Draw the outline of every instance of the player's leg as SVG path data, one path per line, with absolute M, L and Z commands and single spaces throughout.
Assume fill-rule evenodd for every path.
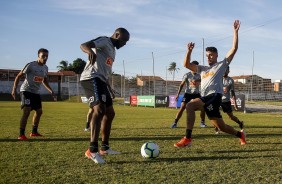
M 98 142 L 101 126 L 101 122 L 104 115 L 106 111 L 106 106 L 105 101 L 103 97 L 104 96 L 103 91 L 103 85 L 107 85 L 100 80 L 101 79 L 95 78 L 94 79 L 86 81 L 81 81 L 81 84 L 85 91 L 85 94 L 88 99 L 89 103 L 89 107 L 93 109 L 93 114 L 91 118 L 90 127 L 91 131 L 90 136 L 90 142 L 89 149 L 85 152 L 85 156 L 90 159 L 94 161 L 95 163 L 102 164 L 106 162 L 103 160 L 98 152 L 99 151 L 98 146 Z
M 33 136 L 42 136 L 42 135 L 38 133 L 38 128 L 40 120 L 41 117 L 43 112 L 42 109 L 42 104 L 41 99 L 39 94 L 30 94 L 32 95 L 31 102 L 31 106 L 32 110 L 36 111 L 35 112 L 33 116 L 32 125 L 32 132 L 30 134 L 31 138 Z
M 85 131 L 90 131 L 90 124 L 92 117 L 94 111 L 93 108 L 89 108 L 86 118 L 86 124 L 84 132 Z
M 230 119 L 238 124 L 241 130 L 243 130 L 244 124 L 244 122 L 239 120 L 236 116 L 234 116 L 233 112 L 231 112 L 227 113 L 227 114 Z
M 188 104 L 184 101 L 182 101 L 181 106 L 176 115 L 176 117 L 172 125 L 171 124 L 171 128 L 176 128 L 177 126 L 177 124 L 179 120 L 182 116 L 183 112 L 186 108 L 186 104 Z
M 240 138 L 241 144 L 242 145 L 246 144 L 245 135 L 246 134 L 242 131 L 236 131 L 233 127 L 228 125 L 229 124 L 226 124 L 222 118 L 210 118 L 212 124 L 223 132 L 233 135 L 234 135 L 239 138 Z
M 20 140 L 28 140 L 25 135 L 25 130 L 27 123 L 27 121 L 29 117 L 31 110 L 31 105 L 30 100 L 31 102 L 30 96 L 28 92 L 22 92 L 20 93 L 21 99 L 21 103 L 22 115 L 20 121 L 19 137 L 17 138 Z
M 227 114 L 230 119 L 238 124 L 241 130 L 243 129 L 243 121 L 241 121 L 235 116 L 233 114 L 232 106 L 230 101 L 226 102 L 223 102 L 221 105 L 221 106 L 223 110 L 223 112 L 227 113 Z
M 207 125 L 205 123 L 205 111 L 203 107 L 200 111 L 200 116 L 201 120 L 200 127 L 205 128 L 203 127 L 207 127 Z
M 100 153 L 101 155 L 110 154 L 120 154 L 120 152 L 115 151 L 110 148 L 110 144 L 109 143 L 111 130 L 112 124 L 112 122 L 115 116 L 115 112 L 113 107 L 112 105 L 108 107 L 107 106 L 106 112 L 102 120 L 102 129 L 101 127 L 102 135 L 102 143 Z
M 178 142 L 173 145 L 176 147 L 180 147 L 191 146 L 192 138 L 192 131 L 194 126 L 195 120 L 195 111 L 203 108 L 204 104 L 201 100 L 202 99 L 197 98 L 195 99 L 194 99 L 187 104 L 186 109 L 187 116 L 186 123 L 186 130 L 185 137 L 184 137 Z
M 35 112 L 33 116 L 33 120 L 32 131 L 30 135 L 31 137 L 34 136 L 42 136 L 42 135 L 38 133 L 38 128 L 40 120 L 41 117 L 43 112 L 42 109 L 42 108 L 35 110 Z

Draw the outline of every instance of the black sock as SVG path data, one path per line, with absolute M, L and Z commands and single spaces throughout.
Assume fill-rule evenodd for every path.
M 175 119 L 174 122 L 176 125 L 178 123 L 178 119 Z
M 25 135 L 25 129 L 20 128 L 19 133 L 20 131 L 20 136 Z
M 236 135 L 236 137 L 241 138 L 242 135 L 240 131 L 238 131 Z
M 101 150 L 103 150 L 104 151 L 109 149 L 109 142 L 107 141 L 102 141 Z
M 186 138 L 189 139 L 191 138 L 192 134 L 192 130 L 188 129 L 186 129 Z
M 33 125 L 32 129 L 32 133 L 37 133 L 38 129 L 38 126 L 34 125 Z
M 242 122 L 238 119 L 236 123 L 240 125 L 241 123 Z
M 90 142 L 90 144 L 89 149 L 91 153 L 94 153 L 98 152 L 98 142 Z
M 90 122 L 86 122 L 86 127 L 87 129 L 90 128 Z

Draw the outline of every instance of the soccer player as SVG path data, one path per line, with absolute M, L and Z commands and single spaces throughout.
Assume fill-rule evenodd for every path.
M 90 124 L 94 110 L 93 108 L 89 108 L 86 118 L 86 126 L 84 130 L 86 132 L 90 131 Z M 113 100 L 115 97 L 115 95 L 110 86 L 108 84 L 108 88 L 111 94 Z
M 238 48 L 238 33 L 240 26 L 240 20 L 235 20 L 233 27 L 233 43 L 232 47 L 226 55 L 224 59 L 219 62 L 217 61 L 218 55 L 217 49 L 214 47 L 206 47 L 206 55 L 208 62 L 209 66 L 205 66 L 197 65 L 190 63 L 191 54 L 195 44 L 191 42 L 187 44 L 187 52 L 186 57 L 184 61 L 184 66 L 194 72 L 200 73 L 201 77 L 201 97 L 197 98 L 192 101 L 188 102 L 186 109 L 187 111 L 187 124 L 186 133 L 184 137 L 178 142 L 173 145 L 176 147 L 183 147 L 192 145 L 192 130 L 194 125 L 195 119 L 195 111 L 200 109 L 204 107 L 206 113 L 212 124 L 219 129 L 224 132 L 235 136 L 241 139 L 241 145 L 246 145 L 245 135 L 244 131 L 237 131 L 232 127 L 226 124 L 222 118 L 219 109 L 222 100 L 223 88 L 222 78 L 224 73 L 231 62 Z
M 14 83 L 13 88 L 11 94 L 14 99 L 16 98 L 16 93 L 18 84 L 21 77 L 25 76 L 25 79 L 21 86 L 20 90 L 21 102 L 21 108 L 23 113 L 20 122 L 20 131 L 18 139 L 24 141 L 29 139 L 25 135 L 25 130 L 27 122 L 29 116 L 31 111 L 34 110 L 35 112 L 33 116 L 32 132 L 30 133 L 30 137 L 42 136 L 38 131 L 39 124 L 42 113 L 42 105 L 41 98 L 39 92 L 42 83 L 48 91 L 52 94 L 55 101 L 56 97 L 48 82 L 47 76 L 48 72 L 48 68 L 46 65 L 49 53 L 47 49 L 42 48 L 38 50 L 38 57 L 37 61 L 33 61 L 27 64 L 19 73 L 16 77 Z
M 200 74 L 191 72 L 187 72 L 189 73 L 184 74 L 182 81 L 179 87 L 178 92 L 175 99 L 178 100 L 180 92 L 181 92 L 184 85 L 186 84 L 186 87 L 184 96 L 181 103 L 181 106 L 176 115 L 176 117 L 172 125 L 171 124 L 171 128 L 176 128 L 177 126 L 177 124 L 183 113 L 183 112 L 186 108 L 187 103 L 193 99 L 201 97 L 200 96 L 200 89 L 199 89 L 201 78 Z M 200 114 L 201 120 L 200 127 L 206 127 L 205 120 L 205 114 L 204 109 L 202 109 Z M 196 61 L 191 62 L 196 65 L 200 64 Z
M 115 113 L 111 96 L 110 91 L 107 86 L 109 77 L 112 73 L 112 67 L 115 57 L 116 52 L 115 48 L 119 49 L 125 45 L 129 41 L 130 35 L 128 31 L 124 28 L 117 28 L 111 37 L 102 36 L 84 43 L 80 47 L 82 51 L 88 54 L 88 61 L 82 73 L 80 78 L 81 84 L 85 91 L 86 96 L 89 101 L 89 107 L 94 110 L 90 124 L 91 132 L 89 149 L 85 152 L 85 156 L 93 160 L 96 164 L 102 164 L 106 162 L 100 156 L 106 154 L 119 154 L 121 153 L 113 150 L 109 147 L 109 140 L 112 122 L 114 118 Z M 99 148 L 98 142 L 100 129 L 102 133 L 102 139 L 101 148 L 99 152 L 98 146 Z
M 224 113 L 227 113 L 228 117 L 239 125 L 240 129 L 243 130 L 244 122 L 239 120 L 236 116 L 233 115 L 233 112 L 231 104 L 230 97 L 232 98 L 234 102 L 234 106 L 235 110 L 238 110 L 235 93 L 234 88 L 234 80 L 230 77 L 228 75 L 230 71 L 228 66 L 224 74 L 223 79 L 223 90 L 222 101 L 221 106 Z M 215 128 L 216 134 L 219 134 L 219 130 L 216 126 Z

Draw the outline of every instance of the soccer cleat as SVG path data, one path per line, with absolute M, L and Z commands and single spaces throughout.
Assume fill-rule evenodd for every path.
M 204 128 L 208 126 L 204 123 L 206 122 L 201 122 L 200 125 L 201 128 Z
M 241 138 L 240 139 L 241 145 L 245 145 L 246 143 L 246 134 L 242 129 L 241 131 Z
M 240 129 L 243 130 L 244 126 L 244 122 L 242 120 L 239 124 Z
M 85 128 L 84 131 L 86 132 L 90 131 L 90 128 Z
M 180 141 L 174 144 L 174 147 L 181 147 L 192 146 L 192 138 L 188 139 L 185 137 L 183 137 Z
M 100 164 L 104 164 L 105 162 L 101 157 L 99 153 L 91 153 L 89 149 L 85 152 L 85 156 L 90 159 L 94 161 L 95 163 Z
M 220 134 L 220 130 L 216 127 L 215 128 L 215 134 Z
M 37 133 L 30 133 L 30 137 L 38 137 L 43 136 L 41 134 Z
M 177 123 L 173 123 L 171 126 L 171 128 L 177 128 Z
M 110 155 L 121 154 L 121 152 L 119 152 L 115 151 L 110 148 L 106 150 L 100 150 L 99 154 L 100 152 L 100 155 L 105 155 L 109 154 Z
M 24 135 L 22 135 L 18 137 L 18 140 L 27 141 L 29 139 Z

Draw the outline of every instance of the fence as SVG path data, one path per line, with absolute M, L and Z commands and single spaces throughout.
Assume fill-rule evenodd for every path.
M 152 81 L 146 82 L 146 85 L 142 86 L 137 86 L 136 78 L 127 78 L 122 75 L 115 74 L 110 79 L 110 84 L 116 93 L 116 97 L 128 97 L 132 95 L 149 95 L 162 96 L 175 95 L 177 92 L 180 82 L 181 81 Z M 51 86 L 55 93 L 59 95 L 59 99 L 66 100 L 64 99 L 69 99 L 73 96 L 77 96 L 80 101 L 80 96 L 84 96 L 84 91 L 80 83 L 79 79 L 79 75 L 75 76 L 62 76 L 60 81 L 49 82 L 50 86 Z M 282 92 L 279 91 L 277 92 L 270 88 L 266 91 L 258 90 L 247 88 L 246 87 L 247 91 L 242 90 L 238 90 L 235 94 L 244 94 L 246 97 L 246 101 L 282 101 Z M 10 93 L 11 93 L 13 85 L 13 80 L 6 81 L 1 79 L 0 84 L 0 100 L 12 100 Z M 42 85 L 40 90 L 40 94 L 46 99 L 52 99 L 47 90 Z M 20 81 L 17 89 L 19 94 L 20 85 L 23 81 Z M 235 88 L 236 91 L 236 85 Z

